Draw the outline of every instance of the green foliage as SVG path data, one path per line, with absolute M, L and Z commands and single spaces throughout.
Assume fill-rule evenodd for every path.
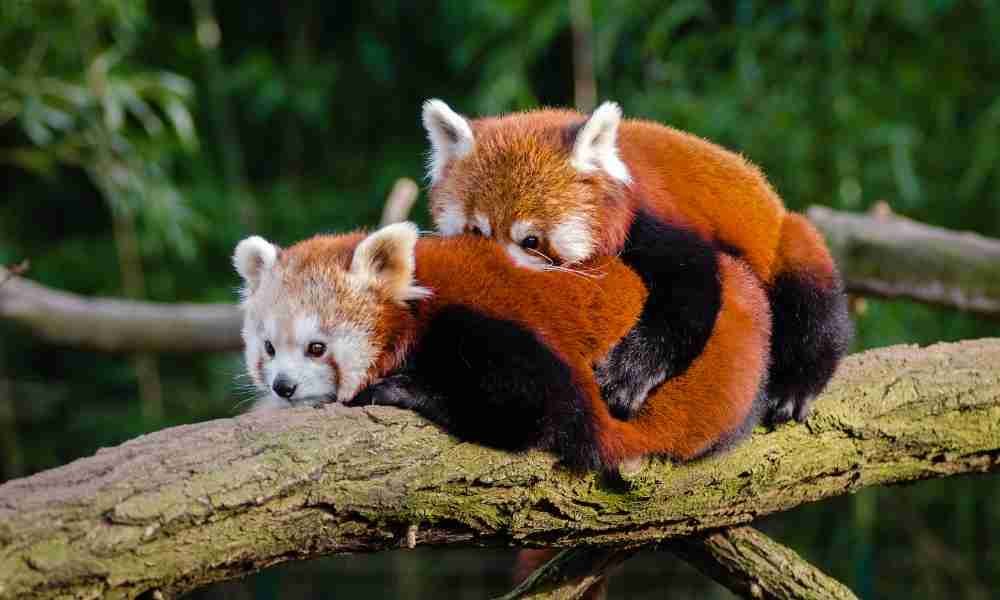
M 572 42 L 565 0 L 325 2 L 144 2 L 137 0 L 1 0 L 0 16 L 0 174 L 10 183 L 0 208 L 0 262 L 32 259 L 31 278 L 81 293 L 121 294 L 123 287 L 113 221 L 124 216 L 136 224 L 146 297 L 164 301 L 232 301 L 236 280 L 228 260 L 236 240 L 255 232 L 285 244 L 313 233 L 373 224 L 396 177 L 421 179 L 426 145 L 419 124 L 420 102 L 436 95 L 469 114 L 487 114 L 541 105 L 573 105 Z M 762 166 L 789 205 L 799 209 L 817 203 L 858 211 L 885 199 L 896 211 L 929 223 L 1000 237 L 1000 49 L 1000 3 L 981 2 L 677 0 L 592 1 L 598 97 L 618 100 L 629 115 L 657 119 L 728 145 Z M 160 357 L 166 407 L 164 421 L 145 420 L 137 405 L 134 373 L 124 359 L 45 346 L 0 322 L 0 381 L 14 381 L 8 398 L 15 420 L 0 414 L 0 451 L 0 479 L 45 468 L 164 425 L 230 414 L 244 395 L 232 378 L 240 371 L 239 357 Z M 943 589 L 968 595 L 1000 586 L 1000 562 L 981 547 L 997 535 L 996 483 L 988 480 L 974 483 L 942 481 L 905 492 L 913 511 L 905 520 L 890 510 L 900 491 L 887 490 L 857 506 L 838 500 L 775 519 L 772 530 L 868 597 L 893 597 Z M 858 321 L 858 348 L 1000 334 L 997 324 L 909 303 L 872 301 Z M 966 568 L 936 570 L 926 564 L 927 549 L 942 548 Z M 953 525 L 927 522 L 915 533 L 909 522 L 924 512 L 955 516 Z M 885 553 L 901 556 L 901 565 L 888 565 Z M 414 217 L 427 224 L 423 203 Z

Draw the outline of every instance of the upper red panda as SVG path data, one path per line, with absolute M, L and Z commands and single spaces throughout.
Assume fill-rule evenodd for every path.
M 759 392 L 766 376 L 770 322 L 766 296 L 748 269 L 730 256 L 718 257 L 719 306 L 708 343 L 686 372 L 659 387 L 649 398 L 646 411 L 631 421 L 616 420 L 601 397 L 592 369 L 635 326 L 648 295 L 640 277 L 617 258 L 598 258 L 588 265 L 596 277 L 519 269 L 498 245 L 475 237 L 418 239 L 415 226 L 399 223 L 365 235 L 316 236 L 283 250 L 256 236 L 239 243 L 233 261 L 244 280 L 243 301 L 247 368 L 255 383 L 281 402 L 380 403 L 415 409 L 461 437 L 504 448 L 543 447 L 577 466 L 612 466 L 627 458 L 654 453 L 690 460 L 741 438 L 760 418 Z
M 567 110 L 543 110 L 467 120 L 438 99 L 424 104 L 423 121 L 432 146 L 429 164 L 431 212 L 438 229 L 446 236 L 469 232 L 497 239 L 520 264 L 536 269 L 567 268 L 596 256 L 619 255 L 639 272 L 654 297 L 677 283 L 674 277 L 703 278 L 694 267 L 662 279 L 661 266 L 644 256 L 651 231 L 683 238 L 685 232 L 746 262 L 768 291 L 773 314 L 772 361 L 768 391 L 772 422 L 805 418 L 811 398 L 825 386 L 845 350 L 851 333 L 841 281 L 823 239 L 803 217 L 788 212 L 761 172 L 745 159 L 705 140 L 651 121 L 622 120 L 619 106 L 607 101 L 589 116 Z M 707 321 L 714 312 L 711 304 L 688 315 L 665 316 L 646 310 L 637 329 L 598 370 L 602 388 L 615 413 L 627 418 L 638 410 L 648 389 L 687 369 L 706 337 L 703 327 L 688 327 L 686 320 Z M 689 351 L 673 356 L 670 346 L 679 334 L 692 340 Z M 669 308 L 675 298 L 665 298 L 656 304 Z

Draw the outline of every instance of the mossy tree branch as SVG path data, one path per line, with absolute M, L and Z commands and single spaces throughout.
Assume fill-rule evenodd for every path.
M 807 424 L 783 426 L 773 433 L 759 434 L 730 454 L 680 467 L 655 459 L 623 480 L 567 473 L 544 453 L 508 454 L 457 441 L 412 413 L 385 408 L 351 409 L 335 406 L 253 414 L 159 431 L 59 468 L 0 485 L 0 598 L 79 596 L 133 597 L 152 589 L 168 596 L 280 562 L 334 553 L 368 551 L 417 544 L 560 546 L 641 544 L 749 522 L 760 516 L 868 486 L 997 469 L 1000 464 L 1000 340 L 982 340 L 925 347 L 899 346 L 852 356 L 845 362 Z M 407 533 L 413 524 L 419 526 L 415 541 Z
M 632 546 L 602 547 L 584 546 L 566 549 L 538 569 L 513 591 L 497 600 L 535 599 L 540 600 L 574 600 L 586 597 L 590 587 L 639 551 L 661 547 L 672 551 L 708 576 L 744 598 L 759 600 L 858 600 L 849 588 L 815 568 L 792 550 L 776 542 L 752 527 L 739 526 L 670 540 L 663 544 L 652 544 L 642 547 Z
M 801 599 L 828 600 L 857 600 L 857 596 L 844 585 L 828 576 L 804 560 L 794 551 L 780 544 L 753 528 L 744 526 L 678 539 L 669 543 L 668 547 L 702 572 L 742 597 L 763 600 L 797 600 Z

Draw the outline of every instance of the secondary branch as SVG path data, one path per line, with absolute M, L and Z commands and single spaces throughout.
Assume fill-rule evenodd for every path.
M 904 298 L 945 307 L 955 308 L 992 317 L 1000 317 L 1000 241 L 972 233 L 949 231 L 890 214 L 878 216 L 842 212 L 816 206 L 808 210 L 807 216 L 823 233 L 846 281 L 849 291 L 858 295 L 891 298 Z

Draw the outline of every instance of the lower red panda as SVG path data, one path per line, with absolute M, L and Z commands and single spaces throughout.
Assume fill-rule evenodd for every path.
M 714 260 L 717 307 L 699 352 L 685 372 L 658 386 L 641 412 L 628 422 L 615 418 L 602 398 L 593 369 L 637 323 L 650 296 L 639 275 L 617 258 L 599 258 L 587 264 L 591 276 L 519 269 L 497 243 L 472 237 L 419 239 L 413 224 L 396 224 L 367 235 L 315 236 L 283 250 L 256 236 L 237 245 L 234 262 L 245 283 L 242 294 L 246 366 L 254 382 L 274 399 L 288 403 L 344 402 L 393 405 L 416 410 L 462 438 L 506 449 L 549 448 L 572 466 L 611 467 L 628 458 L 657 453 L 685 461 L 725 447 L 744 436 L 761 417 L 760 391 L 766 380 L 770 318 L 766 294 L 742 261 L 719 253 Z
M 619 255 L 639 272 L 654 297 L 673 286 L 673 280 L 661 278 L 658 265 L 645 254 L 649 231 L 664 227 L 672 237 L 688 233 L 746 262 L 768 291 L 774 322 L 768 395 L 771 421 L 804 420 L 812 398 L 827 384 L 846 348 L 851 333 L 841 281 L 823 239 L 803 217 L 786 211 L 780 199 L 759 170 L 743 158 L 705 140 L 650 121 L 622 120 L 619 106 L 607 101 L 589 116 L 568 110 L 543 110 L 467 120 L 438 99 L 424 104 L 423 121 L 432 145 L 429 166 L 432 217 L 441 233 L 448 236 L 471 232 L 498 240 L 521 265 L 536 269 L 567 268 L 597 256 Z M 686 369 L 699 347 L 679 357 L 672 355 L 672 331 L 658 330 L 655 311 L 646 311 L 640 325 L 597 370 L 603 391 L 618 416 L 636 415 L 648 390 Z M 694 319 L 709 319 L 713 307 L 707 306 Z M 670 305 L 669 297 L 653 304 Z

